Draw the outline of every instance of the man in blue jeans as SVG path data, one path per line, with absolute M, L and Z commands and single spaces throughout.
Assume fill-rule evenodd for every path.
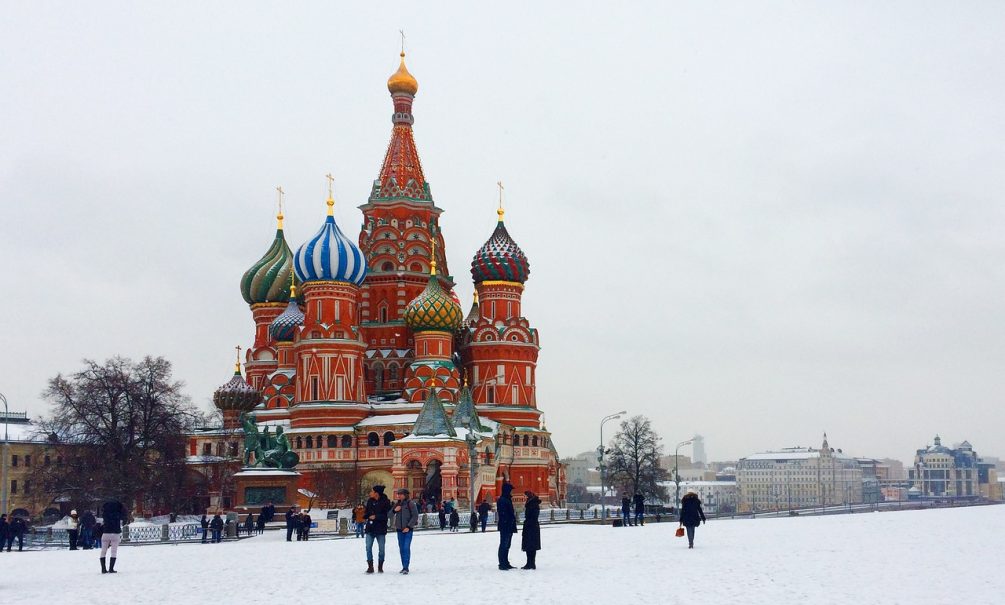
M 392 524 L 396 531 L 402 566 L 400 573 L 405 575 L 409 574 L 410 548 L 414 530 L 418 522 L 418 509 L 414 501 L 409 498 L 409 491 L 403 487 L 396 491 L 397 499 L 392 510 Z
M 507 481 L 502 484 L 502 494 L 498 499 L 496 504 L 498 528 L 500 536 L 500 543 L 498 552 L 499 570 L 508 570 L 514 568 L 507 559 L 513 535 L 517 532 L 517 522 L 511 494 L 514 487 Z

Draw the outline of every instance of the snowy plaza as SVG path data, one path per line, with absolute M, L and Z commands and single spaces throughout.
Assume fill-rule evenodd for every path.
M 133 604 L 194 603 L 336 602 L 342 604 L 383 602 L 398 595 L 412 603 L 419 597 L 428 602 L 584 603 L 833 604 L 987 604 L 1003 602 L 999 570 L 1003 557 L 1000 541 L 1005 532 L 1005 506 L 753 520 L 713 520 L 698 529 L 695 550 L 689 551 L 683 538 L 674 538 L 675 524 L 662 523 L 630 528 L 583 525 L 544 525 L 537 571 L 496 570 L 497 535 L 422 531 L 413 540 L 411 575 L 400 577 L 395 537 L 388 535 L 386 574 L 364 575 L 363 540 L 352 538 L 285 543 L 285 531 L 268 531 L 262 536 L 219 544 L 146 545 L 120 548 L 117 575 L 100 575 L 96 551 L 49 550 L 4 554 L 0 598 L 5 603 L 129 603 Z M 518 538 L 510 554 L 513 564 L 523 565 Z

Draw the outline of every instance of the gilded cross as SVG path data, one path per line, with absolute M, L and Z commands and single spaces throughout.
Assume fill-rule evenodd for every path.
M 399 30 L 399 31 L 401 38 L 401 52 L 404 56 L 405 40 L 405 35 L 403 30 Z
M 334 178 L 331 173 L 327 173 L 325 176 L 328 182 L 328 190 L 329 198 L 333 198 L 333 182 Z

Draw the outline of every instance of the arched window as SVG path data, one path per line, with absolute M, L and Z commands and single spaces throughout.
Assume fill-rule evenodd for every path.
M 383 434 L 383 445 L 388 446 L 392 443 L 395 439 L 393 432 L 388 431 Z
M 522 444 L 524 447 L 528 446 L 528 442 L 529 440 L 527 435 L 524 435 L 522 439 Z
M 311 436 L 307 436 L 306 439 L 306 448 L 308 449 L 312 449 L 313 447 L 313 437 Z
M 410 267 L 411 272 L 421 273 L 422 271 L 422 266 L 418 263 L 412 263 Z
M 343 448 L 348 448 L 352 447 L 352 437 L 349 435 L 344 435 L 341 439 L 341 443 Z
M 374 388 L 379 391 L 383 389 L 383 367 L 378 364 L 374 366 Z
M 380 445 L 380 438 L 376 432 L 370 432 L 367 437 L 367 442 L 368 446 L 372 447 L 376 447 Z
M 334 448 L 338 447 L 338 438 L 334 435 L 329 435 L 327 438 L 327 448 Z
M 321 435 L 317 435 L 315 443 L 315 448 L 318 449 L 322 448 L 323 440 Z
M 533 436 L 531 440 L 531 444 L 533 447 L 537 447 L 538 445 L 538 438 L 537 436 Z
M 389 381 L 396 381 L 398 378 L 398 369 L 397 365 L 389 365 Z
M 302 438 L 298 436 L 296 439 L 296 449 L 303 449 L 303 443 Z
M 381 271 L 385 271 L 388 272 L 393 271 L 394 267 L 393 263 L 390 261 L 385 261 L 381 266 Z
M 217 443 L 216 452 L 217 450 L 217 456 L 222 457 L 225 455 L 225 444 L 221 442 L 222 443 Z

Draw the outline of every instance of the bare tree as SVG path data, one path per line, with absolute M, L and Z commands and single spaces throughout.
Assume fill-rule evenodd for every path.
M 349 503 L 357 502 L 360 496 L 359 491 L 359 485 L 362 475 L 355 466 L 348 467 L 332 464 L 328 464 L 313 468 L 314 491 L 318 494 L 319 503 L 323 506 L 331 507 Z
M 186 433 L 199 423 L 201 416 L 181 390 L 183 384 L 172 380 L 170 363 L 164 359 L 147 357 L 138 363 L 117 356 L 102 364 L 86 359 L 82 370 L 69 376 L 58 375 L 50 381 L 42 396 L 51 404 L 51 415 L 38 421 L 38 433 L 46 436 L 63 464 L 51 464 L 38 469 L 35 485 L 49 493 L 79 505 L 87 505 L 112 495 L 126 502 L 156 510 L 172 510 L 185 499 L 185 455 Z
M 662 439 L 651 427 L 651 422 L 646 416 L 638 415 L 621 422 L 619 431 L 612 441 L 609 466 L 613 483 L 623 491 L 646 494 L 649 498 L 665 499 L 668 490 L 660 483 L 668 479 L 668 472 L 660 466 L 659 459 L 663 452 Z

